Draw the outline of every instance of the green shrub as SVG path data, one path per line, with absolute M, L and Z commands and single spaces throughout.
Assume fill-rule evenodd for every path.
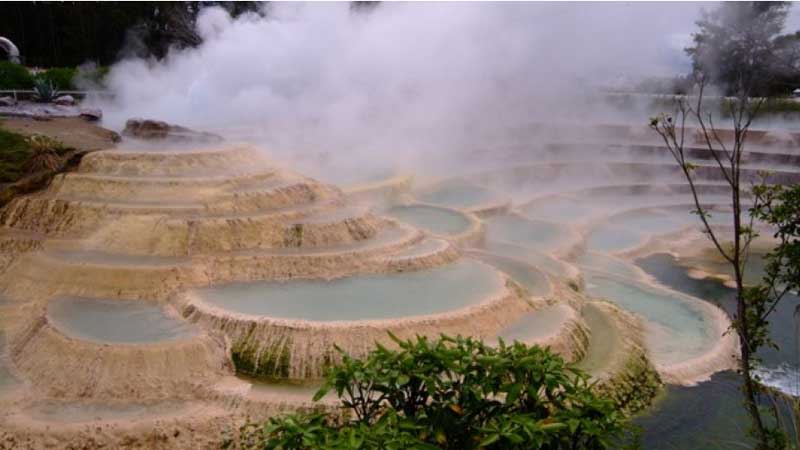
M 52 102 L 56 98 L 59 96 L 59 91 L 55 87 L 52 81 L 42 78 L 35 78 L 33 87 L 34 93 L 33 97 L 37 102 L 46 103 Z
M 33 77 L 26 67 L 6 61 L 0 61 L 0 89 L 31 89 L 33 85 Z
M 57 90 L 71 90 L 76 88 L 73 83 L 77 72 L 77 68 L 57 67 L 46 70 L 35 77 L 39 79 L 50 81 Z
M 608 448 L 624 431 L 623 414 L 615 409 L 611 401 L 600 397 L 593 390 L 588 376 L 548 350 L 517 343 L 493 347 L 469 338 L 443 336 L 434 342 L 422 337 L 406 341 L 393 338 L 400 349 L 390 350 L 380 345 L 363 360 L 356 360 L 344 355 L 342 364 L 329 370 L 325 384 L 315 396 L 317 401 L 332 390 L 338 395 L 344 415 L 328 415 L 317 412 L 274 418 L 263 424 L 248 424 L 241 428 L 237 444 L 243 448 L 276 449 L 509 449 L 580 449 L 591 450 Z

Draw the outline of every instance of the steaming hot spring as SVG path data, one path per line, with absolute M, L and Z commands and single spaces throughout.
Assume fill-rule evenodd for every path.
M 268 151 L 248 145 L 222 143 L 216 148 L 99 151 L 85 157 L 77 170 L 60 176 L 44 191 L 16 199 L 0 213 L 2 235 L 0 327 L 0 429 L 33 442 L 58 442 L 59 437 L 90 439 L 110 444 L 155 433 L 173 436 L 180 446 L 214 441 L 226 427 L 310 406 L 310 397 L 325 368 L 339 359 L 335 345 L 355 356 L 365 355 L 377 341 L 391 346 L 387 331 L 401 337 L 463 334 L 494 342 L 516 340 L 547 346 L 591 373 L 599 386 L 629 411 L 648 406 L 662 384 L 690 386 L 734 367 L 737 344 L 724 311 L 673 280 L 727 277 L 700 233 L 686 185 L 666 150 L 643 131 L 617 128 L 612 139 L 600 131 L 591 145 L 605 148 L 586 161 L 582 143 L 511 147 L 490 154 L 466 152 L 460 173 L 436 174 L 390 173 L 382 179 L 365 172 L 362 179 L 339 186 L 311 178 L 271 159 Z M 767 166 L 786 180 L 800 180 L 799 157 L 753 142 L 745 175 Z M 711 210 L 723 213 L 728 207 L 728 195 L 702 149 L 696 151 L 698 187 Z

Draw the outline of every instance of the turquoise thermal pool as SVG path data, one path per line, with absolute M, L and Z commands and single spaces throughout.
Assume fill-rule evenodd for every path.
M 198 333 L 193 326 L 167 314 L 162 308 L 142 301 L 109 299 L 105 300 L 73 297 L 53 299 L 48 306 L 48 320 L 53 326 L 66 335 L 81 339 L 102 343 L 135 344 L 144 344 L 175 340 L 193 337 Z
M 390 254 L 392 259 L 408 259 L 420 257 L 442 251 L 449 247 L 450 244 L 444 239 L 426 238 L 419 242 L 398 252 Z
M 545 274 L 532 265 L 516 259 L 507 257 L 499 256 L 491 253 L 475 252 L 474 256 L 504 272 L 526 289 L 530 295 L 543 296 L 551 293 L 550 283 Z
M 484 248 L 490 253 L 519 260 L 532 265 L 541 270 L 550 274 L 562 277 L 568 277 L 572 275 L 569 265 L 545 253 L 529 248 L 507 242 L 495 241 L 490 240 L 485 243 Z
M 317 321 L 337 321 L 385 319 L 443 313 L 474 305 L 490 299 L 503 288 L 504 278 L 490 266 L 470 259 L 464 259 L 445 266 L 427 270 L 387 274 L 357 275 L 328 281 L 318 280 L 293 280 L 285 282 L 266 282 L 234 283 L 196 290 L 197 295 L 206 302 L 217 307 L 238 313 L 277 318 Z
M 655 363 L 666 365 L 678 363 L 705 354 L 721 337 L 713 335 L 714 324 L 707 322 L 702 312 L 691 304 L 691 300 L 669 290 L 658 288 L 629 280 L 620 280 L 602 275 L 592 274 L 587 279 L 587 290 L 591 295 L 607 299 L 627 310 L 639 315 L 645 319 L 646 341 Z
M 471 208 L 502 203 L 506 200 L 499 195 L 499 194 L 486 188 L 461 180 L 450 180 L 439 183 L 420 192 L 415 196 L 422 202 L 442 205 L 457 208 Z
M 33 406 L 25 410 L 26 414 L 33 419 L 44 422 L 79 423 L 101 421 L 122 421 L 127 422 L 141 420 L 162 418 L 186 411 L 190 407 L 184 402 L 179 401 L 150 404 L 140 403 L 127 403 L 123 404 L 109 403 L 75 403 L 45 402 Z
M 395 206 L 387 211 L 386 215 L 390 216 L 415 227 L 420 228 L 435 234 L 444 235 L 457 235 L 468 230 L 471 224 L 469 218 L 464 214 L 454 210 L 425 205 L 411 205 L 407 206 Z
M 571 236 L 568 226 L 537 220 L 530 220 L 518 215 L 509 214 L 492 217 L 486 220 L 486 236 L 489 241 L 504 241 L 547 252 L 554 250 L 568 243 Z
M 647 237 L 646 234 L 623 227 L 604 224 L 596 227 L 589 233 L 587 240 L 587 249 L 591 251 L 606 252 L 617 252 L 634 248 L 643 243 Z

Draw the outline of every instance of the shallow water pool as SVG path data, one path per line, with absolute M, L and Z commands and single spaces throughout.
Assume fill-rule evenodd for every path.
M 636 280 L 641 279 L 642 275 L 637 267 L 621 259 L 601 253 L 593 252 L 585 252 L 578 257 L 575 262 L 580 269 L 610 274 L 620 277 Z
M 198 295 L 207 302 L 215 306 L 240 313 L 279 318 L 319 321 L 334 321 L 384 319 L 441 313 L 480 303 L 502 290 L 504 279 L 498 272 L 488 265 L 469 259 L 464 259 L 448 265 L 429 270 L 383 274 L 358 275 L 326 281 L 322 280 L 293 280 L 285 282 L 265 282 L 235 283 L 197 290 Z
M 531 248 L 523 247 L 519 245 L 506 242 L 492 241 L 487 241 L 483 247 L 487 252 L 519 260 L 532 265 L 541 270 L 553 275 L 561 277 L 571 277 L 572 275 L 570 268 L 567 264 L 549 255 Z
M 536 296 L 543 296 L 549 294 L 551 290 L 549 282 L 546 275 L 532 265 L 516 259 L 501 256 L 490 253 L 476 252 L 475 257 L 495 267 L 508 275 L 526 289 L 529 294 Z
M 623 227 L 604 224 L 593 229 L 589 234 L 586 243 L 588 250 L 600 252 L 617 252 L 634 248 L 642 244 L 648 236 L 646 234 Z
M 467 216 L 459 212 L 447 209 L 424 205 L 410 205 L 408 206 L 399 206 L 393 207 L 386 212 L 387 215 L 418 228 L 440 235 L 456 235 L 464 232 L 468 230 L 471 224 Z
M 463 180 L 449 180 L 437 184 L 421 191 L 416 194 L 417 198 L 422 202 L 442 205 L 457 208 L 470 208 L 492 204 L 501 203 L 506 200 L 497 193 L 485 188 Z
M 646 319 L 645 332 L 646 343 L 656 363 L 667 365 L 678 363 L 701 355 L 713 346 L 720 336 L 713 336 L 713 324 L 706 321 L 699 310 L 690 306 L 688 299 L 681 298 L 677 293 L 631 281 L 624 281 L 600 275 L 587 273 L 587 291 L 591 295 L 607 299 L 629 311 L 638 314 Z
M 48 321 L 65 334 L 82 339 L 103 343 L 142 344 L 176 340 L 194 336 L 199 332 L 193 326 L 167 314 L 161 307 L 141 301 L 108 299 L 109 300 L 69 297 L 53 299 L 48 306 Z
M 542 251 L 550 251 L 567 244 L 572 235 L 566 226 L 544 221 L 527 219 L 518 215 L 509 214 L 495 216 L 486 220 L 486 236 L 489 241 L 502 241 L 520 245 Z

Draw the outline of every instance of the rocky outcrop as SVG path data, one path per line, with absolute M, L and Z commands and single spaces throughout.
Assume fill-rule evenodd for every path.
M 126 123 L 122 136 L 146 140 L 168 140 L 192 142 L 218 142 L 222 141 L 222 137 L 212 133 L 196 131 L 189 128 L 160 121 L 145 119 L 129 119 Z

